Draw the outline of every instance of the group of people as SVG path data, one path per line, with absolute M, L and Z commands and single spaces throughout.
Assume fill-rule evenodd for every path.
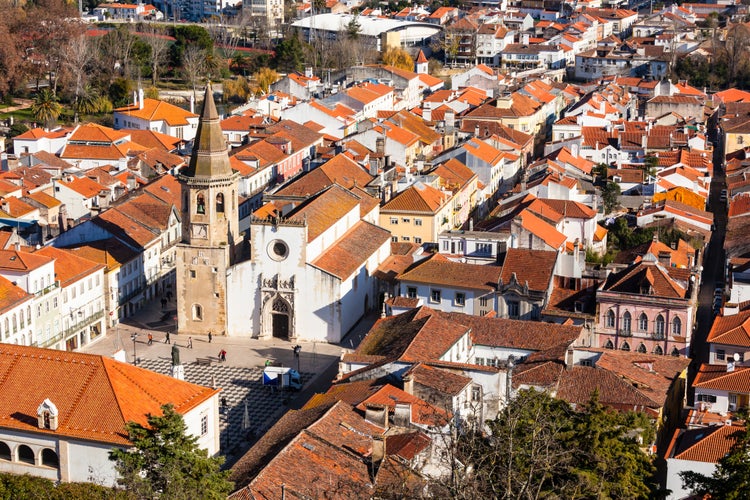
M 219 352 L 218 357 L 220 362 L 225 362 L 227 353 L 225 349 L 222 348 Z M 193 349 L 193 344 L 192 337 L 188 337 L 186 344 L 186 348 Z M 164 343 L 171 344 L 170 336 L 170 332 L 165 332 L 165 338 Z M 148 337 L 147 345 L 153 345 L 153 334 L 149 332 Z M 213 336 L 211 330 L 208 333 L 208 342 L 211 343 Z

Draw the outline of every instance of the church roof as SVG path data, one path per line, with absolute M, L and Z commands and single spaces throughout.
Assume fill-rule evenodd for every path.
M 184 177 L 201 178 L 231 177 L 233 173 L 231 168 L 225 139 L 221 128 L 219 115 L 216 108 L 210 84 L 206 88 L 203 109 L 200 118 L 189 165 L 183 174 Z

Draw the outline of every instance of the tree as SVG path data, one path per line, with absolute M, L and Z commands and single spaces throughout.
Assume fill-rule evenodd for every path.
M 382 56 L 383 64 L 410 71 L 414 71 L 414 62 L 411 56 L 405 51 L 399 48 L 389 48 Z
M 81 34 L 70 39 L 65 50 L 65 61 L 64 66 L 72 75 L 74 102 L 73 106 L 80 114 L 79 101 L 84 93 L 91 95 L 91 90 L 86 88 L 86 81 L 88 77 L 90 68 L 89 67 L 96 55 L 96 49 L 93 45 L 94 38 L 85 34 Z
M 275 65 L 277 69 L 287 72 L 294 71 L 301 71 L 303 68 L 303 45 L 297 33 L 293 32 L 278 44 L 275 50 L 276 54 L 274 60 Z
M 747 493 L 750 489 L 750 433 L 747 427 L 743 428 L 738 427 L 736 431 L 730 437 L 735 441 L 729 453 L 720 459 L 712 476 L 707 476 L 697 472 L 689 471 L 680 473 L 684 486 L 700 498 L 709 497 L 725 500 L 739 500 L 747 497 Z
M 361 25 L 358 21 L 357 16 L 353 16 L 349 23 L 347 24 L 346 29 L 346 35 L 348 39 L 353 40 L 358 40 L 361 30 Z
M 645 414 L 629 412 L 623 413 L 602 407 L 595 392 L 588 403 L 575 409 L 569 404 L 546 393 L 531 389 L 518 391 L 493 421 L 487 422 L 488 434 L 457 429 L 458 443 L 446 452 L 452 462 L 450 478 L 432 486 L 434 496 L 466 499 L 483 498 L 515 499 L 568 498 L 653 498 L 656 488 L 653 478 L 654 469 L 647 455 L 640 450 L 636 436 L 640 434 L 645 442 L 652 442 L 654 434 L 653 426 Z
M 158 81 L 159 71 L 168 53 L 170 40 L 166 35 L 165 30 L 157 25 L 153 24 L 146 24 L 143 31 L 145 35 L 145 40 L 151 49 L 150 60 L 152 85 L 157 85 Z
M 199 77 L 203 74 L 206 62 L 206 51 L 195 44 L 192 44 L 187 46 L 183 54 L 183 70 L 186 79 L 191 86 L 193 90 L 194 99 L 197 98 L 196 93 L 196 84 Z
M 618 198 L 620 194 L 620 187 L 618 183 L 612 182 L 608 182 L 602 189 L 602 200 L 604 208 L 605 214 L 613 212 L 618 205 Z
M 276 82 L 280 78 L 277 72 L 271 69 L 266 67 L 267 68 L 262 68 L 254 74 L 254 78 L 260 90 L 264 93 L 268 93 L 272 84 Z
M 234 485 L 227 480 L 230 471 L 220 471 L 220 467 L 223 462 L 223 457 L 208 457 L 206 451 L 199 448 L 195 437 L 186 435 L 186 427 L 182 416 L 176 412 L 171 404 L 162 405 L 162 415 L 147 414 L 147 427 L 135 422 L 127 422 L 128 437 L 134 446 L 128 450 L 115 449 L 110 452 L 110 460 L 116 461 L 116 469 L 120 476 L 118 483 L 137 498 L 148 498 L 173 499 L 194 498 L 224 500 Z
M 36 119 L 47 127 L 58 118 L 61 113 L 63 108 L 59 102 L 57 97 L 52 90 L 46 88 L 39 91 L 35 97 L 31 107 L 32 113 Z

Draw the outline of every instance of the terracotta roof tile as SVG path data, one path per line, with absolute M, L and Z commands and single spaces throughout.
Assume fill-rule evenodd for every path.
M 666 270 L 652 256 L 651 260 L 645 259 L 619 272 L 610 274 L 607 279 L 602 289 L 608 291 L 643 294 L 645 290 L 657 297 L 685 298 L 686 290 L 683 286 L 672 279 Z
M 693 385 L 696 389 L 700 388 L 711 389 L 736 393 L 750 393 L 750 367 L 742 366 L 738 366 L 731 372 L 727 372 L 727 365 L 716 365 L 702 364 L 699 369 L 695 377 Z
M 1 276 L 0 277 L 0 313 L 4 313 L 9 310 L 29 300 L 32 300 L 34 296 L 25 292 L 22 288 L 14 284 L 9 280 Z
M 443 426 L 450 418 L 449 413 L 445 410 L 432 405 L 419 398 L 393 386 L 388 384 L 383 386 L 377 391 L 357 406 L 359 410 L 364 411 L 368 407 L 372 406 L 379 407 L 386 407 L 391 411 L 395 410 L 397 404 L 405 403 L 411 406 L 411 421 L 418 424 L 429 426 Z
M 466 387 L 472 383 L 472 378 L 454 373 L 450 371 L 434 367 L 421 363 L 417 363 L 406 373 L 405 377 L 411 377 L 414 383 L 434 389 L 441 393 L 451 396 L 458 396 Z
M 434 254 L 433 256 L 422 261 L 398 277 L 400 283 L 418 283 L 486 291 L 493 291 L 497 289 L 497 283 L 503 269 L 498 266 L 469 264 L 452 261 L 440 254 Z
M 117 113 L 152 122 L 157 121 L 163 121 L 171 126 L 189 125 L 188 119 L 193 118 L 197 119 L 198 115 L 187 110 L 160 100 L 144 98 L 142 107 L 135 105 L 130 105 L 113 110 Z
M 451 195 L 421 182 L 417 182 L 399 193 L 381 207 L 381 213 L 402 212 L 429 214 L 437 213 L 445 204 L 449 200 Z
M 332 275 L 344 280 L 350 276 L 358 269 L 381 247 L 390 240 L 391 236 L 389 231 L 364 221 L 360 221 L 310 264 L 321 269 Z
M 718 316 L 715 318 L 708 336 L 707 342 L 725 345 L 729 345 L 743 347 L 750 347 L 750 311 L 742 311 L 737 314 L 729 316 Z
M 557 260 L 557 252 L 514 248 L 511 248 L 507 250 L 500 277 L 504 286 L 510 283 L 513 275 L 515 274 L 517 282 L 522 286 L 527 283 L 530 290 L 546 292 L 550 286 L 555 267 Z
M 347 213 L 359 205 L 359 198 L 349 191 L 338 185 L 334 185 L 321 193 L 307 200 L 288 214 L 288 218 L 299 221 L 306 221 L 308 229 L 308 242 L 312 241 L 319 236 Z
M 0 426 L 24 432 L 39 433 L 120 445 L 128 444 L 125 422 L 133 421 L 146 425 L 146 413 L 159 414 L 161 405 L 172 402 L 179 413 L 184 413 L 216 394 L 217 390 L 202 387 L 101 356 L 4 344 L 0 344 L 0 400 L 7 402 L 0 409 Z M 37 406 L 46 398 L 50 398 L 59 410 L 59 425 L 56 431 L 39 429 L 35 418 Z
M 721 425 L 684 430 L 676 429 L 676 439 L 670 447 L 671 453 L 665 458 L 712 463 L 716 463 L 727 454 L 735 444 L 741 433 L 745 431 L 744 427 Z
M 80 256 L 74 252 L 64 249 L 60 249 L 50 246 L 46 246 L 35 252 L 35 254 L 45 256 L 55 260 L 55 277 L 60 281 L 62 288 L 71 285 L 105 267 L 103 264 L 97 263 Z

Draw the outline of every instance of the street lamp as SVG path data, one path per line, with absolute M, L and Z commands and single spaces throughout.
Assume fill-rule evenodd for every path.
M 134 358 L 134 365 L 138 366 L 137 365 L 136 346 L 137 333 L 133 333 L 131 336 L 132 342 L 133 340 Z

